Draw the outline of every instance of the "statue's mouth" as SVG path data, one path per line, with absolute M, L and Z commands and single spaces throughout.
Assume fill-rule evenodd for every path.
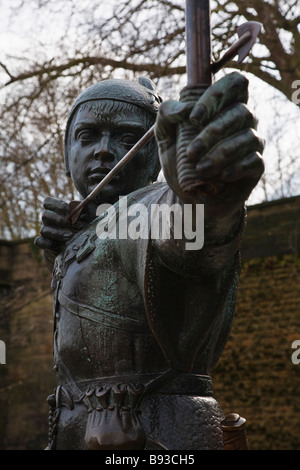
M 89 171 L 88 176 L 88 180 L 91 181 L 101 181 L 111 170 L 111 168 L 105 167 L 99 167 Z M 115 175 L 112 179 L 111 181 L 116 181 L 120 179 L 121 178 L 117 175 Z

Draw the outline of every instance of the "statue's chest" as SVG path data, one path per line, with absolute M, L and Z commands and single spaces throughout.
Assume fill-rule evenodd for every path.
M 121 314 L 130 315 L 141 308 L 142 302 L 140 294 L 135 283 L 129 280 L 122 265 L 117 248 L 117 241 L 108 239 L 104 240 L 99 239 L 92 233 L 88 232 L 83 234 L 70 243 L 58 262 L 56 267 L 58 276 L 57 277 L 61 279 L 60 284 L 60 288 L 64 295 L 71 299 L 79 304 L 91 306 L 103 310 Z

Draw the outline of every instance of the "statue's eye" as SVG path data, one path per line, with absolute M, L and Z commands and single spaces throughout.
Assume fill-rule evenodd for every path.
M 75 135 L 76 139 L 81 140 L 79 141 L 84 141 L 84 142 L 93 140 L 95 137 L 95 135 L 93 131 L 88 129 L 80 129 L 82 130 L 78 130 Z
M 132 133 L 123 133 L 125 134 L 121 134 L 118 139 L 122 144 L 128 146 L 132 146 L 136 143 L 138 139 L 136 135 Z

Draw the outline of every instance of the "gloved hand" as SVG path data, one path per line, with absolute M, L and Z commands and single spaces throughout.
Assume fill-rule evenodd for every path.
M 175 101 L 170 100 L 162 103 L 159 110 L 155 131 L 158 144 L 162 168 L 167 182 L 176 194 L 184 201 L 193 201 L 207 204 L 207 208 L 216 215 L 222 214 L 224 210 L 235 211 L 244 203 L 259 180 L 264 170 L 264 166 L 261 156 L 264 145 L 263 140 L 256 134 L 256 121 L 246 105 L 248 98 L 248 81 L 241 73 L 233 72 L 210 86 L 195 103 Z M 177 162 L 183 147 L 187 164 L 181 182 Z M 189 126 L 192 130 L 193 138 L 188 139 L 181 137 L 180 126 Z M 190 188 L 186 192 L 183 182 Z

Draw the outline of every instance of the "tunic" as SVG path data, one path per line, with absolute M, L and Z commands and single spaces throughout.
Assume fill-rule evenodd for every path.
M 56 260 L 53 275 L 52 286 L 54 294 L 54 360 L 58 383 L 55 395 L 49 397 L 50 411 L 49 449 L 114 449 L 119 450 L 142 449 L 196 450 L 201 449 L 222 449 L 223 443 L 220 422 L 225 416 L 213 396 L 210 374 L 228 339 L 233 318 L 239 269 L 239 246 L 243 221 L 238 232 L 227 243 L 217 246 L 207 243 L 201 250 L 184 252 L 176 240 L 154 240 L 149 237 L 142 239 L 99 238 L 102 215 L 76 234 Z M 128 207 L 138 203 L 150 209 L 152 203 L 171 203 L 175 195 L 164 182 L 131 193 L 127 198 Z M 112 213 L 117 215 L 117 224 L 121 219 L 120 202 L 116 202 Z

